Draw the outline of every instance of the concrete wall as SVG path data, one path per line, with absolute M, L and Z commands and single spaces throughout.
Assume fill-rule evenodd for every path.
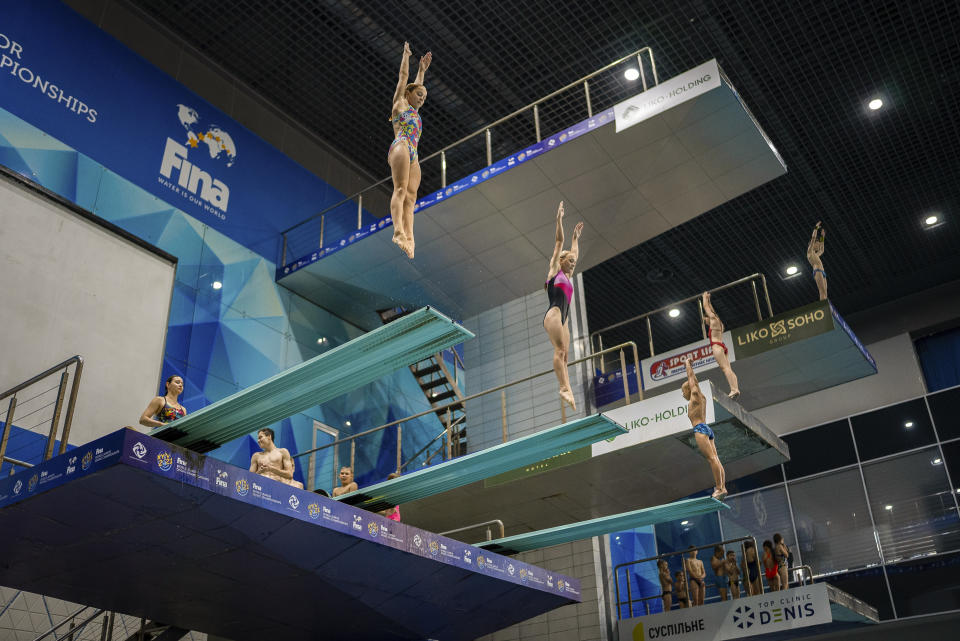
M 4 177 L 0 185 L 0 287 L 4 301 L 0 308 L 0 324 L 4 329 L 0 343 L 3 365 L 0 369 L 0 390 L 5 390 L 78 353 L 86 359 L 70 439 L 71 443 L 84 443 L 135 421 L 151 398 L 157 395 L 174 277 L 174 264 L 61 206 Z M 53 408 L 39 409 L 55 399 L 55 391 L 42 394 L 31 402 L 27 399 L 59 384 L 59 374 L 19 393 L 14 424 L 27 429 L 46 419 L 36 430 L 46 434 Z

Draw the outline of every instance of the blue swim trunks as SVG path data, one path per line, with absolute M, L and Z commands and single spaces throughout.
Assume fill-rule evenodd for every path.
M 694 431 L 708 436 L 710 440 L 714 440 L 715 436 L 713 430 L 709 426 L 704 423 L 700 423 L 693 427 Z

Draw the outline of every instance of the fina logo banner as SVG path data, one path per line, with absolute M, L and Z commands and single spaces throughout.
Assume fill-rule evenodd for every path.
M 713 59 L 699 66 L 651 88 L 614 106 L 614 113 L 617 133 L 655 116 L 681 103 L 720 87 L 720 75 L 717 60 Z
M 137 55 L 58 0 L 0 3 L 0 107 L 96 161 L 130 182 L 271 260 L 275 259 L 277 233 L 343 197 L 330 186 Z
M 649 641 L 662 639 L 670 641 L 722 641 L 808 627 L 833 622 L 826 584 L 820 583 L 749 597 L 704 605 L 695 608 L 677 609 L 664 613 L 620 620 L 620 640 Z
M 602 413 L 606 417 L 625 427 L 629 432 L 610 439 L 594 443 L 591 447 L 592 455 L 596 456 L 685 431 L 692 431 L 693 426 L 687 415 L 688 401 L 684 399 L 678 383 L 677 390 Z M 711 381 L 700 381 L 699 386 L 706 400 L 705 419 L 708 425 L 715 421 L 715 415 Z

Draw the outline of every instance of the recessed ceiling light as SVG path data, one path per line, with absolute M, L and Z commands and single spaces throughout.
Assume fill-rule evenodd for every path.
M 212 284 L 212 288 L 216 290 L 218 290 L 222 288 L 222 283 L 219 281 L 214 281 Z
M 874 98 L 868 103 L 868 107 L 872 110 L 876 110 L 880 109 L 883 105 L 883 101 L 878 98 Z
M 320 344 L 322 344 L 326 342 L 326 337 L 321 337 L 317 339 L 317 343 Z
M 680 314 L 680 310 L 676 308 L 671 308 L 668 313 L 669 317 L 673 318 L 677 318 Z
M 351 422 L 348 420 L 345 421 L 345 426 L 349 427 L 351 426 Z
M 892 509 L 893 511 L 893 506 L 888 504 L 889 505 L 885 505 L 885 510 L 891 511 Z
M 943 460 L 939 457 L 938 457 L 931 460 L 931 464 L 935 466 L 937 465 L 941 465 Z
M 786 274 L 790 276 L 795 275 L 798 273 L 799 269 L 796 265 L 791 265 L 786 268 Z
M 635 68 L 628 68 L 624 73 L 625 78 L 631 81 L 635 80 L 640 76 L 639 71 Z
M 681 526 L 685 526 L 689 524 L 689 521 L 687 520 L 685 520 L 681 522 Z
M 932 226 L 937 224 L 940 220 L 939 215 L 928 215 L 924 220 L 924 224 L 927 226 Z
M 907 421 L 904 423 L 904 427 L 908 429 L 912 428 L 914 426 L 914 422 L 912 421 Z

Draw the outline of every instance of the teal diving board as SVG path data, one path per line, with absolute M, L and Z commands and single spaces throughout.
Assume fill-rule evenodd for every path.
M 341 501 L 367 510 L 378 511 L 453 489 L 600 441 L 627 433 L 626 429 L 607 417 L 598 414 L 582 418 L 433 466 L 338 497 Z
M 478 543 L 474 545 L 500 554 L 513 554 L 635 528 L 678 520 L 715 512 L 731 508 L 718 500 L 708 496 L 679 501 L 633 511 L 530 532 Z
M 153 431 L 150 435 L 199 452 L 209 451 L 229 441 L 342 395 L 393 372 L 474 337 L 472 333 L 446 316 L 429 307 L 425 307 L 304 362 Z

